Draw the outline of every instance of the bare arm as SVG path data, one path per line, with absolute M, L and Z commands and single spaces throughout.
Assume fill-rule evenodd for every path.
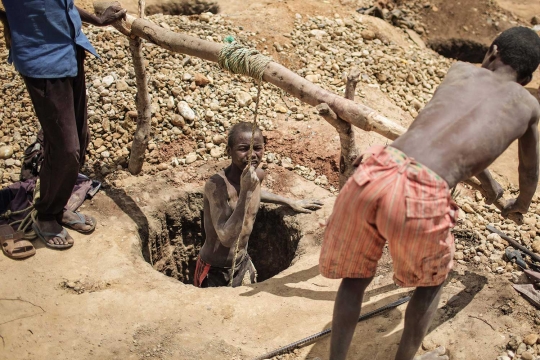
M 289 206 L 291 199 L 275 194 L 265 190 L 261 190 L 261 201 L 266 203 L 270 203 Z
M 232 247 L 241 234 L 244 227 L 246 211 L 249 205 L 254 191 L 259 184 L 258 179 L 254 171 L 244 171 L 242 176 L 241 187 L 236 207 L 233 212 L 227 202 L 227 190 L 226 185 L 222 179 L 210 179 L 205 186 L 205 191 L 209 204 L 212 223 L 221 243 L 226 247 Z M 254 213 L 253 217 L 257 216 Z
M 528 210 L 536 189 L 539 177 L 539 168 L 538 129 L 538 119 L 540 111 L 537 109 L 529 127 L 523 136 L 518 140 L 519 172 L 519 185 L 520 193 L 517 199 L 509 200 L 502 212 L 503 217 L 512 212 L 517 212 L 525 214 Z
M 78 7 L 76 7 L 83 22 L 96 26 L 105 26 L 109 25 L 122 18 L 125 18 L 125 14 L 127 13 L 127 10 L 123 9 L 118 5 L 112 5 L 105 10 L 101 16 L 98 16 Z
M 261 194 L 261 202 L 272 203 L 282 205 L 286 205 L 292 208 L 294 211 L 304 213 L 310 213 L 314 210 L 317 210 L 321 208 L 323 204 L 320 200 L 296 200 L 287 198 L 270 192 L 262 189 Z
M 497 181 L 493 179 L 488 169 L 485 169 L 480 173 L 475 176 L 480 182 L 483 190 L 485 191 L 486 201 L 488 205 L 493 203 L 503 195 L 504 191 L 503 189 Z

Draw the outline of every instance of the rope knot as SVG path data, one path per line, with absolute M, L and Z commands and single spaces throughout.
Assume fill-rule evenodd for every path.
M 265 70 L 267 66 L 272 60 L 271 58 L 263 55 L 257 50 L 255 49 L 245 47 L 234 40 L 233 42 L 225 45 L 223 47 L 220 51 L 218 57 L 218 63 L 221 68 L 235 74 L 247 75 L 256 79 L 260 82 L 261 81 Z

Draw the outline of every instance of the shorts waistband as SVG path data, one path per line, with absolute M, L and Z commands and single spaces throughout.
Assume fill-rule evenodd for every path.
M 397 165 L 402 164 L 410 158 L 406 154 L 399 150 L 390 146 L 386 146 L 384 150 L 392 159 Z M 440 180 L 444 180 L 440 176 L 426 166 L 416 161 L 409 163 L 409 169 L 414 172 L 418 172 L 424 170 L 434 177 L 435 179 Z

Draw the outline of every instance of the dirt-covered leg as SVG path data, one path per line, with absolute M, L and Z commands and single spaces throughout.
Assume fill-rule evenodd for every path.
M 413 295 L 406 310 L 405 317 L 405 326 L 395 360 L 413 360 L 413 359 L 423 340 L 437 308 L 442 291 L 443 284 L 432 287 L 419 287 L 415 290 Z M 444 360 L 444 357 L 431 357 L 422 360 L 434 359 L 439 360 Z
M 359 318 L 364 291 L 372 280 L 372 278 L 356 279 L 347 278 L 343 279 L 340 286 L 336 297 L 333 314 L 330 353 L 330 360 L 343 360 L 345 359 Z

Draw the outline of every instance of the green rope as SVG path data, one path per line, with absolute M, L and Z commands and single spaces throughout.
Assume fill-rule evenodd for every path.
M 220 67 L 232 73 L 237 74 L 246 75 L 254 78 L 260 82 L 267 66 L 272 60 L 271 58 L 263 55 L 256 49 L 247 48 L 233 40 L 234 41 L 223 46 L 218 55 L 218 63 Z M 231 41 L 228 36 L 225 41 Z

